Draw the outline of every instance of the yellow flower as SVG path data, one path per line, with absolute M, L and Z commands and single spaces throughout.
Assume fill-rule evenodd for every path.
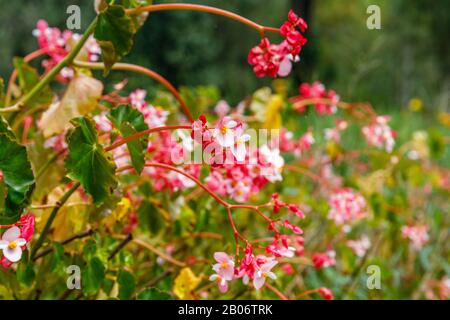
M 264 127 L 267 129 L 277 129 L 281 128 L 282 124 L 282 120 L 280 112 L 284 104 L 284 102 L 281 96 L 277 94 L 271 96 L 266 106 L 265 118 Z
M 440 112 L 438 115 L 438 119 L 440 123 L 446 126 L 450 126 L 450 113 L 444 112 Z
M 410 98 L 409 104 L 408 106 L 410 110 L 414 112 L 418 112 L 418 111 L 422 110 L 423 106 L 423 101 L 421 99 L 417 98 L 412 98 L 411 100 Z
M 201 278 L 195 275 L 190 268 L 187 267 L 182 269 L 178 276 L 176 278 L 174 282 L 173 291 L 176 296 L 180 299 L 184 300 L 185 299 L 193 299 L 192 291 L 197 287 L 201 280 Z

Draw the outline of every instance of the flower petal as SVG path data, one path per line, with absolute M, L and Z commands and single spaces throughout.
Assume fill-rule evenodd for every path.
M 2 250 L 8 247 L 9 243 L 9 242 L 4 240 L 0 240 L 0 249 Z
M 5 240 L 9 242 L 15 241 L 16 239 L 20 237 L 20 229 L 16 226 L 14 226 L 10 228 L 3 234 L 2 239 L 3 240 Z
M 253 284 L 256 290 L 258 290 L 263 286 L 265 282 L 265 278 L 263 277 L 255 277 L 253 281 Z
M 223 262 L 227 262 L 231 259 L 230 258 L 225 252 L 215 252 L 214 254 L 214 258 L 217 262 L 221 263 Z
M 18 246 L 14 248 L 9 248 L 9 247 L 3 250 L 3 253 L 6 258 L 10 261 L 12 262 L 16 262 L 20 260 L 22 255 L 22 249 Z

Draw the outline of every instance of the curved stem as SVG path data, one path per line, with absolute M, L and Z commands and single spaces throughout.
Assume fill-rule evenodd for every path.
M 130 71 L 143 74 L 157 81 L 170 91 L 179 103 L 183 111 L 191 122 L 195 120 L 194 119 L 186 103 L 179 92 L 169 81 L 159 74 L 154 71 L 144 67 L 132 64 L 124 63 L 117 63 L 113 65 L 112 70 Z M 96 70 L 103 70 L 105 67 L 103 63 L 96 63 L 77 61 L 77 60 L 72 63 L 76 66 Z
M 265 286 L 272 291 L 279 297 L 283 300 L 289 300 L 289 298 L 285 295 L 282 293 L 277 289 L 268 283 L 266 283 Z
M 218 196 L 213 192 L 204 184 L 198 179 L 192 175 L 182 170 L 172 166 L 166 164 L 160 163 L 146 163 L 145 166 L 148 167 L 155 167 L 164 169 L 176 172 L 190 179 L 196 183 L 197 185 L 203 189 L 222 205 L 227 208 L 231 205 L 225 201 Z M 116 171 L 119 172 L 130 170 L 134 170 L 133 166 L 129 165 L 131 166 L 125 166 L 121 168 L 120 168 Z
M 81 183 L 77 182 L 64 194 L 58 202 L 59 206 L 54 208 L 51 213 L 37 241 L 33 247 L 30 258 L 32 261 L 35 256 L 37 252 L 43 244 L 54 220 L 56 216 L 60 209 L 67 201 L 78 188 L 80 184 Z
M 250 27 L 256 30 L 260 33 L 261 37 L 264 37 L 265 32 L 271 32 L 278 33 L 281 31 L 277 28 L 267 27 L 259 24 L 251 20 L 229 11 L 213 7 L 202 5 L 192 4 L 173 3 L 169 4 L 164 4 L 150 5 L 126 10 L 126 13 L 130 15 L 135 14 L 146 12 L 152 12 L 172 10 L 184 10 L 197 11 L 209 13 L 221 16 L 237 21 Z
M 378 116 L 371 106 L 367 103 L 361 103 L 353 104 L 341 101 L 336 102 L 331 99 L 325 98 L 303 98 L 299 96 L 295 96 L 288 100 L 293 104 L 294 109 L 300 110 L 306 106 L 311 105 L 317 104 L 334 105 L 344 110 L 351 110 L 356 108 L 354 107 L 358 107 L 365 111 L 372 117 Z
M 132 241 L 136 244 L 145 248 L 151 251 L 165 260 L 171 263 L 180 267 L 184 267 L 186 264 L 183 262 L 179 261 L 164 253 L 160 251 L 154 247 L 150 244 L 142 240 L 138 239 L 133 239 Z
M 47 85 L 54 79 L 61 70 L 72 62 L 78 54 L 89 37 L 94 31 L 95 27 L 97 23 L 97 18 L 95 18 L 83 35 L 74 47 L 67 56 L 45 75 L 33 88 L 30 92 L 23 97 L 14 105 L 21 109 L 43 89 Z
M 174 126 L 167 126 L 151 128 L 137 133 L 128 137 L 122 139 L 116 142 L 105 148 L 105 151 L 110 151 L 116 148 L 133 140 L 149 134 L 152 133 L 169 130 L 184 129 L 191 129 L 191 126 L 187 125 L 176 125 Z
M 9 105 L 11 101 L 13 84 L 15 83 L 17 76 L 17 71 L 15 68 L 14 70 L 9 78 L 7 91 L 5 97 L 5 105 Z M 37 50 L 32 52 L 24 57 L 24 62 L 29 62 L 45 54 L 45 50 L 43 49 L 39 49 Z M 4 111 L 2 110 L 0 109 L 0 111 Z

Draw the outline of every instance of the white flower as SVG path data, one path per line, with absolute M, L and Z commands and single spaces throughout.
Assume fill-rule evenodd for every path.
M 245 157 L 247 152 L 246 147 L 246 143 L 251 139 L 250 135 L 246 134 L 242 134 L 242 135 L 236 138 L 236 144 L 231 149 L 232 154 L 235 156 L 236 160 L 240 162 L 245 160 Z
M 217 140 L 218 143 L 223 147 L 229 147 L 234 145 L 235 143 L 235 134 L 233 129 L 237 126 L 237 122 L 233 120 L 229 119 L 229 117 L 225 117 L 219 122 L 218 126 L 214 131 L 214 136 Z
M 279 262 L 275 261 L 271 261 L 262 265 L 260 269 L 255 273 L 255 276 L 253 282 L 255 289 L 258 290 L 263 286 L 265 282 L 267 277 L 271 278 L 272 279 L 276 279 L 276 275 L 270 270 Z
M 12 262 L 16 262 L 20 260 L 22 255 L 22 247 L 27 243 L 25 239 L 20 238 L 21 233 L 20 229 L 16 226 L 10 228 L 4 233 L 0 242 L 0 249 L 3 250 L 3 254 L 8 260 Z

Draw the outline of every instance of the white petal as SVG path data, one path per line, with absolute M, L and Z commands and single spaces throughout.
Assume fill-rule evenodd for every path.
M 226 135 L 223 135 L 222 146 L 225 147 L 229 147 L 233 145 L 234 145 L 235 142 L 234 137 L 234 133 L 231 131 L 229 131 L 224 134 Z
M 19 238 L 15 240 L 15 241 L 18 246 L 22 246 L 26 245 L 27 241 L 26 240 L 22 238 Z
M 265 278 L 263 277 L 255 277 L 253 283 L 256 290 L 258 290 L 263 286 L 265 282 Z
M 12 249 L 10 248 L 9 247 L 3 250 L 3 253 L 6 258 L 10 261 L 12 262 L 16 262 L 20 260 L 22 255 L 22 249 L 18 246 Z
M 9 242 L 4 240 L 0 240 L 0 249 L 2 250 L 8 247 L 9 243 Z
M 233 120 L 231 120 L 227 122 L 226 127 L 230 128 L 231 129 L 237 126 L 237 122 Z
M 10 242 L 14 241 L 18 238 L 20 237 L 20 229 L 16 226 L 10 228 L 3 234 L 2 239 Z
M 231 150 L 233 154 L 236 158 L 236 160 L 240 162 L 245 160 L 246 152 L 247 152 L 245 144 L 239 144 L 233 148 L 231 148 Z

